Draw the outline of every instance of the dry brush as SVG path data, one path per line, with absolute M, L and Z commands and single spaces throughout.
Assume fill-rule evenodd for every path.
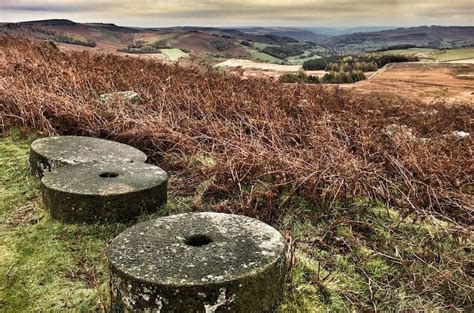
M 385 98 L 374 96 L 361 97 L 339 89 L 304 84 L 288 85 L 257 78 L 244 79 L 210 70 L 166 65 L 153 60 L 83 52 L 63 52 L 46 43 L 34 43 L 18 38 L 0 35 L 0 122 L 3 130 L 11 126 L 32 128 L 46 134 L 79 134 L 112 139 L 131 144 L 148 152 L 152 160 L 176 176 L 178 182 L 173 185 L 174 192 L 184 194 L 201 193 L 207 204 L 217 209 L 255 216 L 267 221 L 276 220 L 294 204 L 294 199 L 300 199 L 321 210 L 329 210 L 338 203 L 359 198 L 377 199 L 407 212 L 440 215 L 461 224 L 473 224 L 473 177 L 472 138 L 458 139 L 451 135 L 452 131 L 460 130 L 472 132 L 474 109 L 468 104 L 449 105 L 444 103 L 423 104 L 414 99 Z M 134 90 L 142 97 L 141 103 L 131 104 L 115 99 L 106 102 L 100 101 L 100 93 Z M 387 133 L 386 127 L 393 124 L 405 125 L 395 132 Z

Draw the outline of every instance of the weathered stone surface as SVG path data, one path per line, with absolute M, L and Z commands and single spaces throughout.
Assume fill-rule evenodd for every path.
M 119 91 L 121 92 L 106 93 L 99 96 L 101 100 L 106 102 L 114 98 L 119 100 L 134 103 L 141 103 L 141 99 L 138 93 L 137 93 L 133 91 Z
M 143 152 L 133 147 L 127 145 L 112 141 L 90 137 L 76 136 L 54 136 L 35 140 L 31 145 L 30 150 L 30 167 L 34 175 L 41 177 L 44 171 L 49 171 L 52 169 L 66 165 L 86 163 L 119 162 L 129 163 L 132 162 L 145 162 L 147 157 Z
M 134 218 L 143 213 L 155 212 L 166 203 L 167 195 L 167 183 L 168 177 L 165 171 L 154 165 L 143 163 L 89 163 L 62 167 L 50 172 L 46 172 L 41 185 L 44 206 L 49 210 L 53 218 L 70 223 L 88 223 L 121 221 Z
M 257 220 L 248 217 L 218 213 L 189 213 L 160 218 L 135 225 L 122 233 L 109 244 L 107 253 L 111 278 L 112 311 L 117 312 L 147 311 L 155 312 L 270 312 L 276 309 L 284 293 L 286 273 L 285 245 L 283 237 L 277 230 Z
M 389 124 L 391 125 L 386 126 L 384 130 L 385 134 L 389 136 L 389 137 L 393 137 L 397 135 L 402 137 L 403 138 L 412 140 L 417 138 L 412 134 L 412 129 L 405 125 Z
M 470 137 L 470 133 L 462 131 L 454 131 L 452 132 L 452 136 L 453 136 L 458 139 L 466 139 Z

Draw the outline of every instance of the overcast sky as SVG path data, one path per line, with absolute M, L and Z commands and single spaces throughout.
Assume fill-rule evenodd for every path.
M 122 0 L 51 0 L 47 1 L 17 0 L 0 0 L 0 21 L 7 22 L 55 18 L 65 18 L 80 22 L 106 22 L 129 26 L 167 26 L 188 25 L 211 26 L 341 26 L 345 27 L 362 26 L 398 26 L 435 25 L 474 25 L 474 0 L 364 0 L 360 1 L 350 0 L 334 0 L 330 1 L 314 0 L 235 0 L 177 0 L 171 1 L 149 0 L 126 1 Z

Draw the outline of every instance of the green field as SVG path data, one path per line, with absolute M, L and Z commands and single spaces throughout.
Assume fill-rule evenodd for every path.
M 444 50 L 439 53 L 438 52 L 437 59 L 439 61 L 444 61 L 459 60 L 463 59 L 474 58 L 474 48 L 459 48 L 461 49 Z
M 308 60 L 320 58 L 327 54 L 327 50 L 325 48 L 321 47 L 317 47 L 310 50 L 305 51 L 305 53 L 300 55 L 290 57 L 286 59 L 287 63 L 293 65 L 297 65 L 302 64 Z
M 175 61 L 182 57 L 188 56 L 188 53 L 176 48 L 171 48 L 169 49 L 160 49 L 161 53 L 166 56 L 169 60 L 174 61 Z
M 64 33 L 58 33 L 53 36 L 54 40 L 58 42 L 69 44 L 82 45 L 82 46 L 95 47 L 96 45 L 95 41 L 78 34 Z
M 251 50 L 250 53 L 253 60 L 266 62 L 278 64 L 279 64 L 285 61 L 282 60 L 257 50 Z
M 251 57 L 252 60 L 257 61 L 272 63 L 279 64 L 283 62 L 285 61 L 270 55 L 263 52 L 261 52 L 261 50 L 271 45 L 264 43 L 257 42 L 253 42 L 252 45 L 252 49 L 249 50 Z
M 287 59 L 287 63 L 291 65 L 301 65 L 305 62 L 313 59 L 317 59 L 321 58 L 321 56 L 315 55 L 314 56 L 300 57 L 292 57 Z
M 422 48 L 411 48 L 409 49 L 404 49 L 392 50 L 380 52 L 368 53 L 369 54 L 398 54 L 416 56 L 420 58 L 421 60 L 426 59 L 441 62 L 458 60 L 474 58 L 474 48 L 465 48 L 442 50 L 438 49 Z
M 253 42 L 252 45 L 253 48 L 257 50 L 261 50 L 271 45 L 269 45 L 269 44 L 257 42 Z

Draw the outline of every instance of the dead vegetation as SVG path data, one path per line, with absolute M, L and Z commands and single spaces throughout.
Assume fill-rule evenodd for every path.
M 291 208 L 292 198 L 299 197 L 322 212 L 331 210 L 334 205 L 358 198 L 378 199 L 406 213 L 415 212 L 421 219 L 427 214 L 434 214 L 463 225 L 473 225 L 473 176 L 472 136 L 461 140 L 448 135 L 455 131 L 472 132 L 474 109 L 462 103 L 448 105 L 441 103 L 425 105 L 415 100 L 398 100 L 373 97 L 360 98 L 340 89 L 301 85 L 285 85 L 262 79 L 242 79 L 215 72 L 164 65 L 152 60 L 78 52 L 62 52 L 47 44 L 35 44 L 22 39 L 1 35 L 0 42 L 3 58 L 0 64 L 0 122 L 3 129 L 11 126 L 30 127 L 48 134 L 78 134 L 108 138 L 131 144 L 147 151 L 152 159 L 174 175 L 173 191 L 177 194 L 199 193 L 207 206 L 220 210 L 255 216 L 266 221 L 277 221 Z M 104 104 L 100 99 L 100 94 L 128 90 L 136 91 L 143 100 L 141 104 L 124 103 L 118 100 Z M 389 136 L 383 129 L 390 124 L 404 125 L 411 129 L 411 137 L 396 133 Z

